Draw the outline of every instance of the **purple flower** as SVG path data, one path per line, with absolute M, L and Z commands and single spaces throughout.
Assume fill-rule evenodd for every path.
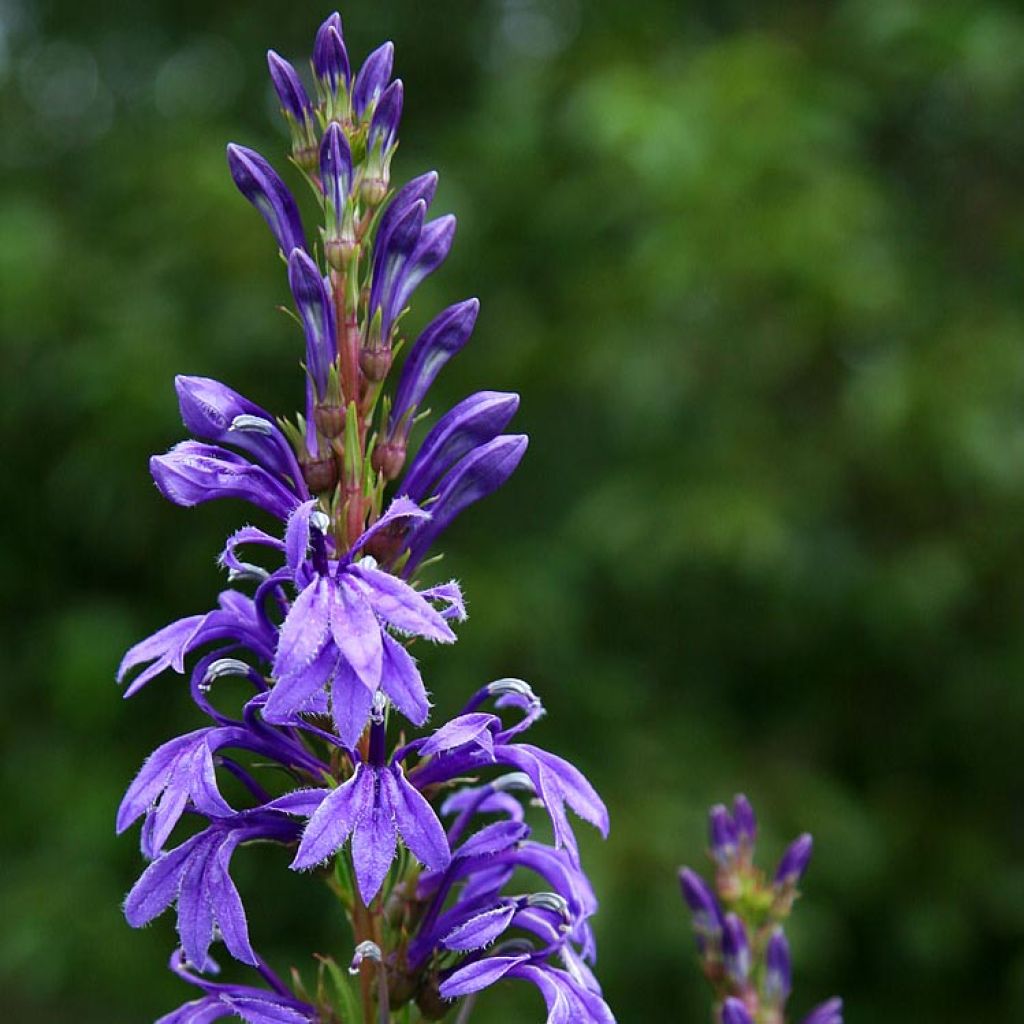
M 279 248 L 286 255 L 296 248 L 306 249 L 305 236 L 297 206 L 294 199 L 284 183 L 271 166 L 258 152 L 236 144 L 229 144 L 227 148 L 228 163 L 235 184 L 245 197 L 263 216 L 275 237 Z
M 311 102 L 303 84 L 294 67 L 272 49 L 267 51 L 267 61 L 272 83 L 285 114 L 301 125 L 305 123 L 306 119 L 312 117 L 313 110 Z
M 182 418 L 187 429 L 197 439 L 241 448 L 265 469 L 280 476 L 286 484 L 303 492 L 305 488 L 293 451 L 269 413 L 218 381 L 203 377 L 178 375 L 175 382 Z
M 381 689 L 403 714 L 416 724 L 423 724 L 429 709 L 425 688 L 411 655 L 386 629 L 443 643 L 453 643 L 456 637 L 440 611 L 407 583 L 377 567 L 371 558 L 353 558 L 374 535 L 394 524 L 430 517 L 411 502 L 400 497 L 372 528 L 361 536 L 351 550 L 339 559 L 328 558 L 325 539 L 313 522 L 315 501 L 303 504 L 290 519 L 285 542 L 289 567 L 299 593 L 282 622 L 274 664 L 275 684 L 263 713 L 269 722 L 287 723 L 329 685 L 332 711 L 339 737 L 347 747 L 354 746 L 365 726 L 377 689 Z M 312 546 L 313 565 L 305 559 Z M 451 606 L 451 597 L 438 593 Z
M 331 122 L 324 133 L 319 153 L 320 171 L 325 196 L 329 200 L 333 214 L 339 224 L 341 220 L 352 185 L 353 170 L 350 146 L 343 130 L 337 122 Z
M 379 890 L 395 857 L 398 835 L 413 855 L 430 870 L 443 870 L 451 859 L 445 833 L 432 808 L 419 791 L 406 778 L 400 766 L 359 764 L 353 776 L 341 786 L 326 793 L 304 829 L 298 851 L 291 865 L 294 870 L 310 868 L 332 857 L 351 836 L 353 861 L 358 888 L 364 904 L 368 906 Z
M 142 927 L 177 902 L 177 926 L 183 949 L 189 962 L 201 971 L 207 969 L 209 947 L 213 941 L 216 928 L 233 957 L 254 966 L 258 961 L 249 939 L 246 917 L 238 891 L 229 875 L 230 859 L 240 843 L 257 839 L 287 841 L 295 839 L 296 827 L 288 818 L 275 815 L 241 815 L 213 824 L 177 847 L 158 856 L 145 871 L 127 896 L 124 909 L 128 923 L 134 927 Z
M 738 793 L 734 798 L 732 818 L 735 825 L 738 841 L 743 850 L 748 853 L 753 849 L 755 843 L 757 830 L 756 816 L 752 806 L 746 796 Z
M 723 928 L 723 914 L 715 897 L 701 877 L 688 868 L 682 868 L 679 873 L 679 880 L 683 896 L 693 916 L 693 925 L 699 949 L 702 953 L 709 948 L 716 950 L 721 940 Z
M 352 108 L 357 118 L 362 118 L 366 112 L 374 107 L 387 86 L 392 72 L 394 56 L 394 48 L 392 42 L 385 42 L 368 56 L 357 75 L 352 92 Z
M 810 834 L 804 833 L 791 843 L 784 853 L 781 859 L 775 874 L 775 884 L 779 887 L 791 887 L 797 885 L 807 869 L 813 850 L 813 839 Z

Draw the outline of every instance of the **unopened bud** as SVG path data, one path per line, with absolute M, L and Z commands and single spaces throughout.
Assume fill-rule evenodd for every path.
M 329 439 L 336 438 L 344 432 L 346 415 L 344 407 L 332 404 L 317 405 L 314 411 L 314 420 L 319 432 Z
M 311 459 L 302 463 L 302 469 L 303 477 L 311 492 L 319 494 L 331 490 L 338 482 L 338 469 L 334 457 L 329 456 L 325 458 Z
M 382 474 L 386 480 L 391 481 L 398 477 L 404 465 L 406 454 L 406 448 L 404 442 L 396 440 L 379 443 L 375 446 L 371 456 L 371 464 L 374 470 Z
M 387 194 L 389 186 L 389 177 L 382 171 L 377 175 L 365 177 L 362 182 L 360 189 L 361 198 L 368 206 L 375 207 L 383 201 Z
M 393 354 L 391 348 L 363 348 L 360 353 L 359 360 L 360 368 L 367 380 L 376 383 L 384 380 L 390 369 L 393 358 Z

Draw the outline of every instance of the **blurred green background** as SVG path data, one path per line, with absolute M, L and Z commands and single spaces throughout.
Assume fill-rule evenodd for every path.
M 745 789 L 761 813 L 768 863 L 798 830 L 813 830 L 819 845 L 793 925 L 797 1012 L 834 992 L 845 995 L 850 1022 L 1024 1020 L 1024 301 L 1024 18 L 1017 4 L 960 0 L 705 0 L 364 0 L 342 9 L 355 58 L 392 37 L 408 98 L 396 173 L 442 172 L 436 209 L 460 216 L 459 240 L 445 270 L 420 290 L 413 317 L 420 325 L 443 305 L 476 293 L 483 309 L 473 345 L 445 371 L 434 408 L 480 388 L 519 390 L 532 448 L 512 484 L 449 534 L 446 563 L 463 581 L 472 609 L 458 645 L 426 658 L 440 713 L 453 711 L 476 684 L 507 673 L 531 679 L 551 711 L 535 738 L 577 761 L 608 799 L 615 827 L 607 845 L 587 835 L 585 853 L 602 898 L 600 975 L 621 1022 L 705 1021 L 707 1002 L 675 884 L 677 863 L 703 864 L 705 806 Z M 112 837 L 118 796 L 146 753 L 176 729 L 197 725 L 179 680 L 169 676 L 124 705 L 111 677 L 123 648 L 172 618 L 208 608 L 220 581 L 212 561 L 225 533 L 250 515 L 242 506 L 178 510 L 158 499 L 145 460 L 182 436 L 171 381 L 175 371 L 218 376 L 268 408 L 290 412 L 299 401 L 298 338 L 275 308 L 287 288 L 263 222 L 232 189 L 222 150 L 229 139 L 257 146 L 283 166 L 285 145 L 262 63 L 268 45 L 300 61 L 326 8 L 303 2 L 0 0 L 0 364 L 3 465 L 0 966 L 5 1022 L 148 1022 L 190 994 L 165 972 L 173 919 L 136 933 L 123 924 L 118 905 L 140 868 L 135 836 Z M 316 949 L 344 954 L 345 939 L 318 893 L 271 851 L 237 858 L 258 944 L 282 968 Z M 514 987 L 480 1004 L 479 1024 L 541 1020 L 537 996 Z

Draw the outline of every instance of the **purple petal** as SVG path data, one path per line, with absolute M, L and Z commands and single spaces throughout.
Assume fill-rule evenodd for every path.
M 429 713 L 430 705 L 427 693 L 415 661 L 403 645 L 385 632 L 383 638 L 384 659 L 381 676 L 381 687 L 386 695 L 406 719 L 418 726 L 423 725 Z
M 162 745 L 148 757 L 123 797 L 116 817 L 116 832 L 120 835 L 135 821 L 149 810 L 167 784 L 167 778 L 183 750 L 190 749 L 198 738 L 205 736 L 205 728 L 174 739 Z
M 372 313 L 382 306 L 385 296 L 391 292 L 395 278 L 399 273 L 406 259 L 415 247 L 422 231 L 427 209 L 425 201 L 417 200 L 396 216 L 393 222 L 378 228 L 368 307 Z
M 294 199 L 282 180 L 267 161 L 257 152 L 236 144 L 228 144 L 227 154 L 230 171 L 237 187 L 262 215 L 273 233 L 280 249 L 286 255 L 296 248 L 306 249 L 305 236 L 297 206 Z
M 462 844 L 455 852 L 454 857 L 458 859 L 466 859 L 479 856 L 488 857 L 505 851 L 525 840 L 530 834 L 530 828 L 524 822 L 510 821 L 499 821 L 481 828 Z
M 796 885 L 804 875 L 809 864 L 813 850 L 813 839 L 810 834 L 804 833 L 790 844 L 782 856 L 776 872 L 774 881 L 776 886 L 789 886 Z
M 329 629 L 329 605 L 331 585 L 319 575 L 296 598 L 281 627 L 279 641 L 274 663 L 274 675 L 280 680 L 286 677 L 296 675 L 309 667 L 326 643 Z
M 373 770 L 360 763 L 351 779 L 331 792 L 321 803 L 310 819 L 303 833 L 297 853 L 291 865 L 292 870 L 307 869 L 325 861 L 340 849 L 360 818 L 368 809 L 373 799 L 374 787 Z
M 278 677 L 272 688 L 262 711 L 263 719 L 273 724 L 291 724 L 299 714 L 307 710 L 316 711 L 315 703 L 338 666 L 339 660 L 337 652 L 332 645 L 327 645 L 312 661 L 298 668 L 289 675 Z
M 133 681 L 128 693 L 138 690 L 144 683 L 170 666 L 180 673 L 184 671 L 184 659 L 208 615 L 195 615 L 180 619 L 162 628 L 147 638 L 132 646 L 123 657 L 117 672 L 117 682 L 123 683 L 128 673 L 134 668 L 148 662 L 153 664 Z
M 479 392 L 460 402 L 439 420 L 423 441 L 400 486 L 400 492 L 420 503 L 430 495 L 430 488 L 460 459 L 474 449 L 490 441 L 501 433 L 518 409 L 519 395 L 496 392 Z
M 424 226 L 415 247 L 390 279 L 383 300 L 383 331 L 386 336 L 391 326 L 405 307 L 417 287 L 443 263 L 451 249 L 456 229 L 456 218 L 451 215 L 446 215 Z
M 261 467 L 254 465 L 241 456 L 222 448 L 184 440 L 162 456 L 154 456 L 150 461 L 151 473 L 162 495 L 173 503 L 187 507 L 222 498 L 242 498 L 282 520 L 300 503 L 293 491 Z
M 384 802 L 390 804 L 398 830 L 406 846 L 421 863 L 431 870 L 442 870 L 449 864 L 451 857 L 446 834 L 432 807 L 422 795 L 405 777 L 400 766 L 396 765 L 380 772 L 385 795 Z
M 256 966 L 258 961 L 250 941 L 245 913 L 239 893 L 229 874 L 230 859 L 235 847 L 235 840 L 227 839 L 211 857 L 206 870 L 205 884 L 218 926 L 225 945 L 234 958 L 241 962 Z
M 450 931 L 442 940 L 442 945 L 451 950 L 468 951 L 478 949 L 490 944 L 507 929 L 516 913 L 516 905 L 509 902 L 476 915 Z
M 841 998 L 833 998 L 818 1006 L 803 1020 L 802 1024 L 843 1024 L 843 1018 L 842 1014 L 843 1002 Z
M 396 828 L 392 809 L 386 805 L 383 795 L 378 792 L 367 809 L 355 824 L 352 840 L 352 854 L 357 884 L 363 903 L 368 906 L 379 890 L 395 857 L 397 839 Z M 378 787 L 386 770 L 373 770 Z
M 454 305 L 445 310 L 428 325 L 414 343 L 403 365 L 390 417 L 390 430 L 392 435 L 408 414 L 418 408 L 436 377 L 447 361 L 465 345 L 473 331 L 479 310 L 479 300 L 473 298 Z
M 516 956 L 492 956 L 474 962 L 454 972 L 440 986 L 440 994 L 443 998 L 451 999 L 482 990 L 497 982 L 511 970 L 529 960 L 526 954 Z
M 205 879 L 206 869 L 216 845 L 216 837 L 211 837 L 190 859 L 188 867 L 182 877 L 181 888 L 178 898 L 177 927 L 182 947 L 189 962 L 201 971 L 206 970 L 208 950 L 214 936 L 214 910 L 208 893 Z
M 721 1024 L 754 1024 L 753 1019 L 742 1000 L 730 997 L 725 1000 L 720 1014 Z
M 321 400 L 326 399 L 329 371 L 334 361 L 337 346 L 334 306 L 318 267 L 301 247 L 291 250 L 288 260 L 288 275 L 290 287 L 302 322 L 306 340 L 306 365 L 314 383 L 317 397 Z
M 572 810 L 584 820 L 595 826 L 605 838 L 608 834 L 610 825 L 607 810 L 602 800 L 584 775 L 569 762 L 551 753 L 528 744 L 520 744 L 520 749 L 528 750 L 535 756 L 557 777 L 559 786 Z
M 357 564 L 350 567 L 347 575 L 355 579 L 375 612 L 394 628 L 405 634 L 419 636 L 439 642 L 450 643 L 455 642 L 456 636 L 440 614 L 409 584 L 390 574 L 363 564 Z
M 232 1012 L 240 1017 L 249 1024 L 311 1024 L 318 1019 L 309 1012 L 303 1012 L 281 1004 L 259 999 L 225 996 L 225 1002 Z
M 408 572 L 420 562 L 435 539 L 448 528 L 457 516 L 472 504 L 496 491 L 516 469 L 526 449 L 528 441 L 526 435 L 503 435 L 476 449 L 463 459 L 443 480 L 438 491 L 436 504 L 432 506 L 432 520 L 419 526 L 411 535 Z
M 471 744 L 480 747 L 493 761 L 494 753 L 493 730 L 501 725 L 500 720 L 492 714 L 476 712 L 460 716 L 451 720 L 436 731 L 419 750 L 420 756 L 424 758 L 435 754 Z
M 346 557 L 351 560 L 357 551 L 362 550 L 373 537 L 397 523 L 403 520 L 429 520 L 430 513 L 422 509 L 408 497 L 398 496 L 390 504 L 385 513 L 356 540 L 349 551 Z
M 183 875 L 195 850 L 210 840 L 205 832 L 192 837 L 176 848 L 161 855 L 147 867 L 127 896 L 124 907 L 125 918 L 132 927 L 140 927 L 148 923 L 168 908 L 177 897 Z
M 380 239 L 390 237 L 396 224 L 406 215 L 410 208 L 420 201 L 428 210 L 434 198 L 438 181 L 438 174 L 432 171 L 414 178 L 397 191 L 381 215 L 377 231 L 378 249 L 380 245 Z
M 381 678 L 383 653 L 380 623 L 367 600 L 356 586 L 347 580 L 343 573 L 331 589 L 330 626 L 334 642 L 358 678 L 371 693 L 377 689 Z
M 287 564 L 293 575 L 297 578 L 300 567 L 304 564 L 310 543 L 310 519 L 317 506 L 316 498 L 301 504 L 293 511 L 288 520 L 285 535 L 284 547 Z
M 352 92 L 352 103 L 354 112 L 357 117 L 362 118 L 368 108 L 377 102 L 387 85 L 393 68 L 394 48 L 390 41 L 384 43 L 368 56 L 357 75 Z
M 331 711 L 337 734 L 343 745 L 351 750 L 355 748 L 365 728 L 372 708 L 374 693 L 365 686 L 348 663 L 343 658 L 339 663 L 333 677 L 331 685 Z

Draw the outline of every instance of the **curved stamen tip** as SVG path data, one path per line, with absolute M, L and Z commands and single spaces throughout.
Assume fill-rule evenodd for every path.
M 317 510 L 310 515 L 310 524 L 322 534 L 326 535 L 330 527 L 330 519 L 324 512 Z
M 252 670 L 251 666 L 242 660 L 233 658 L 222 658 L 214 661 L 209 665 L 203 678 L 203 685 L 207 687 L 219 679 L 230 676 L 244 676 L 249 674 Z
M 261 434 L 267 436 L 272 436 L 276 433 L 274 426 L 266 418 L 251 414 L 239 414 L 233 418 L 230 429 Z
M 364 940 L 356 946 L 352 960 L 348 970 L 351 975 L 355 975 L 359 973 L 360 967 L 364 960 L 371 960 L 379 963 L 383 963 L 382 953 L 379 946 L 371 940 Z
M 371 720 L 374 724 L 380 725 L 384 723 L 385 717 L 385 710 L 388 702 L 386 696 L 382 690 L 376 690 L 373 696 L 373 701 L 370 714 Z
M 229 583 L 254 581 L 262 583 L 269 578 L 270 573 L 262 567 L 249 562 L 240 562 L 235 566 L 231 567 L 228 571 L 227 578 Z
M 540 707 L 541 702 L 528 683 L 523 680 L 509 677 L 493 681 L 487 685 L 486 690 L 490 696 L 497 697 L 508 695 L 513 695 L 521 697 Z
M 491 784 L 493 789 L 497 792 L 523 791 L 531 793 L 535 793 L 535 788 L 532 782 L 526 774 L 522 772 L 512 772 L 498 778 Z
M 566 899 L 557 893 L 549 892 L 540 892 L 527 895 L 525 899 L 525 906 L 549 910 L 568 920 L 570 916 L 568 903 Z

